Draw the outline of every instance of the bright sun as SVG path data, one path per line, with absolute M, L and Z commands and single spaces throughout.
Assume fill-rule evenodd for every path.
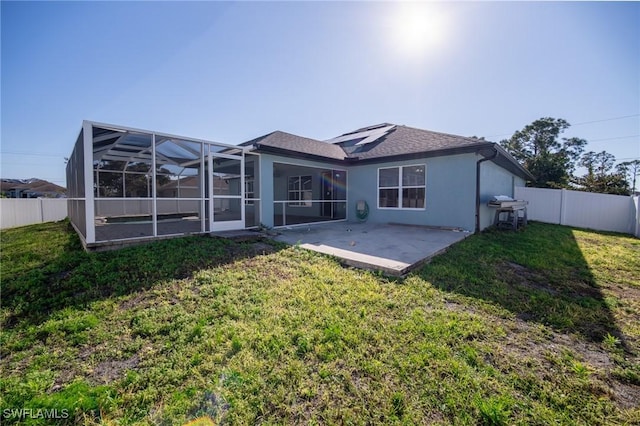
M 393 17 L 392 25 L 392 40 L 395 49 L 409 55 L 420 55 L 438 48 L 442 46 L 446 38 L 446 18 L 437 8 L 433 3 L 401 3 L 397 12 Z

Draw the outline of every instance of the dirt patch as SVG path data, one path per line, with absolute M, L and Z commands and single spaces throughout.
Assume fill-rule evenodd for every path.
M 492 323 L 500 326 L 507 332 L 504 343 L 484 360 L 499 369 L 503 367 L 509 369 L 509 362 L 503 365 L 505 356 L 518 361 L 514 365 L 521 365 L 537 376 L 541 380 L 545 380 L 546 374 L 558 368 L 557 362 L 563 362 L 562 358 L 568 354 L 575 360 L 589 366 L 593 373 L 592 386 L 600 389 L 603 396 L 607 397 L 617 404 L 620 409 L 632 409 L 637 407 L 637 403 L 640 399 L 640 386 L 617 380 L 612 373 L 617 366 L 611 354 L 605 350 L 598 343 L 581 340 L 579 336 L 555 331 L 520 318 L 503 318 L 482 312 L 483 317 L 491 316 Z M 448 309 L 458 312 L 464 311 L 477 315 L 481 314 L 478 309 L 447 300 L 444 305 Z
M 554 295 L 558 293 L 557 290 L 551 287 L 543 275 L 531 270 L 524 266 L 511 262 L 502 262 L 497 270 L 501 274 L 503 279 L 511 284 L 515 284 L 524 288 L 547 292 L 548 293 Z
M 107 384 L 120 378 L 124 371 L 135 369 L 139 362 L 139 357 L 135 355 L 128 359 L 120 361 L 112 360 L 104 361 L 98 364 L 93 370 L 91 377 L 96 383 Z
M 586 363 L 595 369 L 609 375 L 615 364 L 608 353 L 597 344 L 583 341 L 576 336 L 564 333 L 546 330 L 544 332 L 525 321 L 518 318 L 504 325 L 509 331 L 506 337 L 507 342 L 504 346 L 506 352 L 522 357 L 532 357 L 550 363 L 547 359 L 549 354 L 559 356 L 565 353 L 573 353 L 576 359 Z
M 624 409 L 638 409 L 638 401 L 640 401 L 640 387 L 628 384 L 621 383 L 616 381 L 613 381 L 609 383 L 613 391 L 613 397 L 620 407 Z
M 549 278 L 543 274 L 532 270 L 522 265 L 512 262 L 506 262 L 499 263 L 498 271 L 502 276 L 504 281 L 528 289 L 545 292 L 552 295 L 561 295 L 567 297 L 579 297 L 583 298 L 588 297 L 598 300 L 602 299 L 603 296 L 600 288 L 596 287 L 577 276 L 572 277 L 564 281 L 564 285 L 560 287 L 552 285 Z
M 72 382 L 77 373 L 74 368 L 68 368 L 70 369 L 65 369 L 60 372 L 55 379 L 50 389 L 49 388 L 49 393 L 55 392 L 61 390 L 67 384 Z
M 573 335 L 545 330 L 544 334 L 539 329 L 520 319 L 513 321 L 503 321 L 509 332 L 506 337 L 506 342 L 501 347 L 503 351 L 517 359 L 533 359 L 538 363 L 538 367 L 532 366 L 530 370 L 536 374 L 539 378 L 544 379 L 545 374 L 557 367 L 552 358 L 562 359 L 565 354 L 570 354 L 576 360 L 590 367 L 593 371 L 592 386 L 602 389 L 602 393 L 608 397 L 622 409 L 629 409 L 637 407 L 637 403 L 640 399 L 640 387 L 616 380 L 612 373 L 617 365 L 608 352 L 601 348 L 599 344 L 585 341 Z
M 274 253 L 277 249 L 272 245 L 262 241 L 258 241 L 250 244 L 240 244 L 234 245 L 229 248 L 229 254 L 233 257 L 243 257 L 243 258 L 269 254 Z
M 146 291 L 140 291 L 132 297 L 125 300 L 120 304 L 120 309 L 127 310 L 133 308 L 140 308 L 146 300 L 151 297 Z

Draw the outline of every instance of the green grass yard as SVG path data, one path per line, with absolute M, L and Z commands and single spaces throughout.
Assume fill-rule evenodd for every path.
M 488 232 L 468 238 L 405 279 L 388 279 L 374 273 L 342 268 L 334 259 L 293 247 L 269 243 L 235 243 L 201 236 L 167 240 L 107 253 L 84 253 L 71 227 L 64 221 L 2 231 L 1 235 L 1 306 L 0 413 L 4 425 L 18 422 L 4 410 L 26 408 L 68 410 L 67 424 L 182 424 L 199 417 L 210 417 L 217 424 L 640 424 L 640 240 L 631 237 L 535 223 L 522 232 Z M 25 424 L 49 424 L 50 420 L 28 418 Z

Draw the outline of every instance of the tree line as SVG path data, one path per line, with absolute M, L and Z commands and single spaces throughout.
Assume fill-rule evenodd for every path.
M 535 177 L 534 181 L 529 182 L 529 186 L 545 188 L 561 188 L 622 195 L 633 194 L 636 186 L 636 181 L 640 173 L 640 159 L 617 163 L 615 156 L 605 151 L 600 152 L 584 151 L 588 141 L 577 137 L 561 138 L 561 134 L 571 126 L 566 120 L 546 117 L 535 121 L 516 132 L 508 139 L 498 142 Z M 573 175 L 578 166 L 586 168 L 586 174 L 579 176 Z

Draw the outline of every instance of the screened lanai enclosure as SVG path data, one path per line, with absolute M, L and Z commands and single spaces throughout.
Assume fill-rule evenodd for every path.
M 81 236 L 86 247 L 116 242 L 123 242 L 194 233 L 205 233 L 254 227 L 260 224 L 259 157 L 245 151 L 249 148 L 85 121 L 67 165 L 68 207 L 71 222 Z
M 276 227 L 329 221 L 346 220 L 347 208 L 347 171 L 330 168 L 311 167 L 285 163 L 273 162 L 273 187 L 274 209 L 273 223 Z

